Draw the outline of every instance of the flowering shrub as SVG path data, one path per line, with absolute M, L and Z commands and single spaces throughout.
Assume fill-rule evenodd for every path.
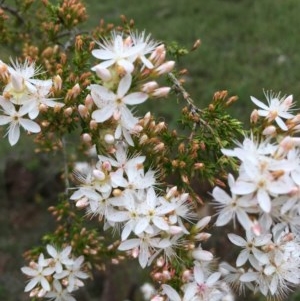
M 68 133 L 80 136 L 78 150 L 91 162 L 80 169 L 74 163 L 74 174 L 70 175 L 65 165 L 66 193 L 60 197 L 57 205 L 50 208 L 58 223 L 56 231 L 44 237 L 48 258 L 43 247 L 27 251 L 26 258 L 31 262 L 20 270 L 30 279 L 24 290 L 32 297 L 60 301 L 75 301 L 72 293 L 84 285 L 84 280 L 90 277 L 93 268 L 103 268 L 104 258 L 111 257 L 117 264 L 123 256 L 137 258 L 141 268 L 149 267 L 157 290 L 148 298 L 154 301 L 234 300 L 234 294 L 259 293 L 266 297 L 283 298 L 300 283 L 299 204 L 300 167 L 299 152 L 300 140 L 296 135 L 299 130 L 300 116 L 294 113 L 293 96 L 282 97 L 271 92 L 266 92 L 267 104 L 253 97 L 252 101 L 258 108 L 251 113 L 251 130 L 242 130 L 242 123 L 230 116 L 226 110 L 237 98 L 224 91 L 216 92 L 207 108 L 198 108 L 184 87 L 183 72 L 175 69 L 176 57 L 189 51 L 156 41 L 144 32 L 137 32 L 123 17 L 123 27 L 105 26 L 104 22 L 90 34 L 78 33 L 77 25 L 86 19 L 84 7 L 80 1 L 64 1 L 56 6 L 42 1 L 47 10 L 42 23 L 42 29 L 47 28 L 47 47 L 37 41 L 24 38 L 22 46 L 23 56 L 9 63 L 0 61 L 1 94 L 0 99 L 0 123 L 6 130 L 4 135 L 12 146 L 18 144 L 22 130 L 35 137 L 38 152 L 65 149 Z M 185 103 L 178 123 L 184 130 L 170 129 L 165 121 L 158 121 L 152 112 L 138 118 L 137 106 L 147 101 L 159 102 L 168 97 L 182 98 Z M 216 228 L 231 224 L 236 232 L 227 234 L 231 249 L 243 248 L 234 262 L 217 261 L 217 256 L 208 242 L 215 237 L 211 227 Z M 96 231 L 100 224 L 106 232 L 115 233 L 114 240 L 108 242 Z M 210 203 L 217 213 L 204 214 L 202 208 Z M 85 226 L 85 218 L 93 220 L 93 227 Z M 7 32 L 7 41 L 17 40 Z M 209 199 L 205 192 L 211 192 Z

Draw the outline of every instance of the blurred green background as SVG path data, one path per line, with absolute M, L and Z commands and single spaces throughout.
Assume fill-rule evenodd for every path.
M 154 39 L 168 42 L 177 41 L 181 46 L 191 49 L 196 39 L 201 39 L 201 48 L 179 59 L 178 68 L 187 68 L 189 72 L 186 78 L 186 87 L 199 107 L 203 107 L 209 103 L 215 91 L 227 89 L 231 95 L 238 95 L 239 99 L 231 111 L 234 116 L 247 122 L 251 111 L 254 107 L 250 100 L 250 95 L 263 99 L 263 89 L 286 94 L 293 94 L 297 103 L 300 93 L 300 57 L 299 53 L 300 37 L 300 0 L 294 0 L 128 0 L 85 0 L 90 18 L 85 28 L 91 28 L 99 23 L 100 19 L 104 19 L 106 23 L 119 23 L 121 13 L 129 19 L 134 19 L 137 29 L 151 33 Z M 39 178 L 50 189 L 54 188 L 58 164 L 55 160 L 55 154 L 47 158 L 33 158 L 33 149 L 23 137 L 17 147 L 11 148 L 6 139 L 0 141 L 0 193 L 2 209 L 0 215 L 0 278 L 0 300 L 13 301 L 28 299 L 20 293 L 23 288 L 24 278 L 19 272 L 19 267 L 22 263 L 21 253 L 33 243 L 39 243 L 39 238 L 51 222 L 51 219 L 45 221 L 38 212 L 46 206 L 39 204 L 20 203 L 20 194 L 13 200 L 4 192 L 4 171 L 11 159 L 25 162 L 21 169 L 13 169 L 16 173 L 13 177 L 18 181 L 17 175 L 27 179 L 30 173 L 36 174 L 37 166 L 44 166 L 47 176 L 38 174 Z M 175 99 L 161 100 L 158 107 L 155 102 L 150 108 L 158 115 L 165 116 L 169 121 L 179 108 L 174 105 Z M 9 55 L 10 51 L 4 45 L 0 45 L 0 57 Z M 15 5 L 15 0 L 9 0 L 4 3 Z M 290 300 L 300 300 L 295 294 Z M 135 277 L 134 272 L 128 276 L 131 280 Z M 114 284 L 117 290 L 118 285 Z

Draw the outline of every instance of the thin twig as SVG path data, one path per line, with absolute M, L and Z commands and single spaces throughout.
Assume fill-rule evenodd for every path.
M 17 9 L 15 9 L 9 6 L 4 4 L 4 0 L 0 3 L 0 8 L 4 9 L 3 10 L 8 12 L 17 18 L 18 21 L 22 24 L 26 23 L 25 22 L 24 20 Z
M 175 90 L 179 92 L 183 97 L 186 102 L 187 100 L 187 102 L 191 108 L 191 113 L 193 114 L 197 114 L 200 123 L 206 126 L 213 135 L 215 134 L 215 131 L 213 129 L 200 115 L 203 111 L 197 107 L 194 103 L 193 99 L 190 97 L 189 93 L 185 90 L 180 82 L 175 76 L 173 73 L 168 73 L 168 75 L 172 81 L 175 87 Z M 195 122 L 193 126 L 193 129 L 191 134 L 189 138 L 189 140 L 192 140 L 193 136 L 194 135 L 197 123 Z

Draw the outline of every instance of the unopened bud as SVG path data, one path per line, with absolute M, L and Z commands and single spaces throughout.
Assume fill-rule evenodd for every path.
M 59 75 L 55 75 L 57 76 L 54 76 L 53 81 L 54 90 L 56 91 L 60 91 L 62 88 L 62 80 L 60 76 Z
M 168 61 L 164 63 L 155 69 L 155 70 L 158 75 L 162 75 L 163 74 L 168 73 L 173 70 L 173 69 L 175 65 L 175 61 Z
M 42 103 L 39 105 L 39 112 L 46 112 L 48 110 L 48 106 Z
M 122 195 L 122 190 L 121 190 L 117 188 L 115 189 L 114 189 L 112 193 L 114 197 L 118 197 Z
M 201 232 L 203 233 L 198 233 L 195 237 L 196 240 L 200 241 L 204 241 L 208 240 L 211 236 L 211 234 L 209 233 Z
M 81 117 L 84 118 L 88 117 L 89 113 L 89 112 L 86 106 L 81 104 L 78 106 L 78 111 Z
M 66 108 L 64 111 L 64 115 L 67 117 L 71 116 L 73 112 L 73 109 L 70 107 Z
M 259 118 L 258 110 L 256 109 L 254 109 L 251 114 L 250 117 L 250 122 L 255 124 L 255 122 L 256 124 Z
M 205 166 L 204 163 L 202 163 L 198 162 L 194 164 L 194 169 L 197 170 L 202 170 L 204 167 Z
M 276 134 L 276 127 L 272 125 L 269 126 L 268 126 L 263 130 L 262 134 L 267 136 L 271 136 L 275 134 Z
M 106 134 L 104 137 L 104 141 L 108 144 L 112 144 L 116 141 L 115 140 L 114 136 L 110 134 Z
M 102 171 L 95 169 L 94 168 L 93 173 L 94 177 L 98 180 L 103 181 L 105 179 L 105 175 Z
M 147 135 L 145 134 L 144 134 L 140 137 L 139 142 L 140 146 L 141 145 L 145 144 L 148 140 L 149 139 Z
M 112 79 L 111 73 L 108 69 L 97 67 L 99 66 L 95 66 L 95 67 L 91 69 L 96 72 L 97 76 L 105 82 L 106 82 Z
M 177 186 L 174 186 L 170 189 L 169 190 L 166 195 L 166 199 L 168 199 L 168 200 L 172 198 L 177 195 Z
M 157 89 L 159 85 L 158 84 L 157 82 L 153 81 L 146 83 L 142 86 L 141 91 L 145 93 L 151 93 L 156 89 Z
M 162 97 L 166 97 L 169 93 L 171 89 L 170 87 L 162 87 L 160 88 L 159 88 L 153 91 L 154 92 L 150 95 L 153 97 L 157 97 L 158 98 Z
M 85 133 L 83 134 L 82 135 L 82 139 L 83 141 L 88 143 L 92 141 L 92 139 L 90 135 L 91 134 Z
M 193 45 L 193 46 L 191 50 L 192 51 L 196 50 L 201 44 L 201 40 L 199 39 L 197 39 Z
M 82 198 L 77 201 L 76 202 L 76 207 L 80 208 L 84 208 L 88 206 L 89 204 L 88 198 L 86 197 L 84 197 Z
M 94 103 L 94 102 L 90 94 L 89 93 L 86 97 L 84 102 L 86 107 L 90 110 L 92 107 Z
M 191 280 L 192 276 L 192 272 L 189 270 L 185 270 L 182 274 L 182 278 L 183 282 L 189 282 Z
M 160 152 L 165 149 L 165 146 L 163 142 L 161 142 L 155 146 L 153 150 L 155 150 L 153 151 L 157 153 Z
M 91 130 L 97 129 L 97 125 L 98 126 L 96 121 L 95 120 L 91 120 L 89 125 Z

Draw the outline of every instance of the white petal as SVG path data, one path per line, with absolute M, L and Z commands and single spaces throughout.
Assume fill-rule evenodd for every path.
M 276 117 L 275 120 L 278 125 L 283 131 L 287 131 L 288 129 L 287 125 L 286 125 L 280 117 Z
M 170 300 L 171 301 L 181 301 L 181 298 L 175 289 L 174 290 L 171 286 L 166 284 L 162 284 L 162 288 L 164 293 L 167 295 Z
M 113 59 L 115 56 L 115 54 L 111 51 L 106 50 L 102 49 L 96 49 L 92 50 L 92 55 L 97 58 L 102 60 L 106 60 Z
M 269 213 L 271 210 L 271 199 L 268 193 L 263 189 L 259 189 L 257 192 L 257 200 L 259 205 L 264 212 Z
M 18 141 L 20 136 L 20 129 L 18 124 L 11 124 L 10 127 L 8 134 L 9 144 L 10 142 L 11 146 L 15 145 Z
M 118 98 L 123 98 L 123 97 L 128 91 L 131 85 L 132 79 L 131 75 L 130 74 L 126 74 L 121 80 L 118 87 L 117 94 Z
M 226 225 L 233 217 L 233 211 L 227 208 L 222 210 L 217 214 L 219 214 L 215 224 L 219 227 L 222 226 Z
M 110 106 L 108 105 L 103 108 L 98 110 L 95 110 L 92 114 L 92 118 L 96 120 L 95 121 L 99 123 L 103 122 L 107 120 L 113 115 L 115 108 L 114 106 Z
M 145 102 L 147 100 L 148 96 L 146 93 L 140 92 L 135 92 L 128 95 L 123 98 L 123 102 L 128 105 L 136 105 Z
M 129 250 L 134 248 L 138 246 L 139 246 L 140 242 L 140 240 L 138 239 L 130 239 L 125 241 L 124 241 L 119 245 L 118 249 L 123 251 L 125 250 Z
M 247 242 L 241 237 L 235 234 L 231 233 L 227 235 L 229 236 L 228 237 L 231 242 L 236 245 L 242 247 L 246 246 Z
M 222 189 L 217 186 L 217 187 L 214 188 L 212 194 L 215 200 L 216 201 L 220 203 L 227 204 L 231 202 L 232 198 Z
M 249 251 L 245 249 L 241 251 L 237 258 L 236 262 L 236 266 L 239 267 L 246 263 L 249 257 Z
M 246 272 L 245 274 L 241 275 L 242 276 L 238 279 L 242 282 L 249 282 L 256 281 L 258 278 L 258 273 L 256 272 Z
M 48 244 L 46 248 L 47 248 L 47 250 L 48 254 L 54 258 L 58 255 L 57 251 L 53 246 Z
M 259 100 L 252 96 L 250 97 L 251 99 L 251 101 L 259 107 L 265 110 L 269 110 L 269 107 Z
M 9 116 L 5 116 L 3 115 L 1 116 L 0 117 L 0 125 L 4 125 L 10 123 L 12 120 L 13 119 Z
M 221 275 L 221 273 L 220 272 L 216 272 L 212 274 L 211 274 L 206 281 L 206 284 L 210 286 L 219 280 L 219 279 Z
M 20 118 L 20 120 L 19 121 L 21 126 L 26 130 L 33 133 L 37 133 L 41 131 L 41 129 L 39 125 L 35 122 L 31 120 Z
M 24 290 L 25 292 L 29 292 L 30 291 L 35 287 L 38 282 L 38 279 L 36 278 L 34 278 L 30 280 L 26 286 Z

